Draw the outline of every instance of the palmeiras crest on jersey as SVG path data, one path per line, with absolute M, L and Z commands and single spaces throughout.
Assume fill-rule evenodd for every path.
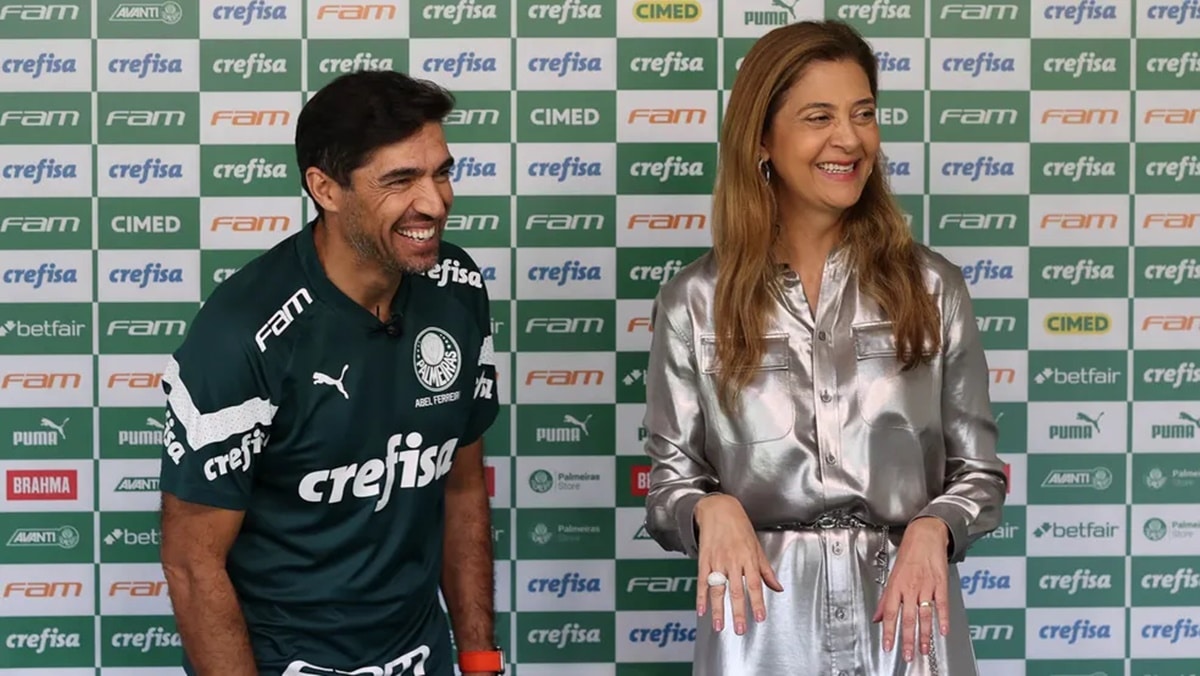
M 449 333 L 437 327 L 427 327 L 417 337 L 414 345 L 413 362 L 415 374 L 424 387 L 432 392 L 442 392 L 451 386 L 456 380 L 460 372 L 462 359 L 461 352 L 457 343 Z

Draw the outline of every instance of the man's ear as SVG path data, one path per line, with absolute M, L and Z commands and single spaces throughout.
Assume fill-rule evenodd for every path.
M 337 213 L 342 199 L 343 188 L 335 181 L 321 170 L 315 167 L 309 167 L 305 172 L 305 181 L 314 201 L 326 212 Z

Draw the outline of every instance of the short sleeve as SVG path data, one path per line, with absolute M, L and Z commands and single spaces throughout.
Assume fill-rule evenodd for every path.
M 460 441 L 460 446 L 476 442 L 491 426 L 499 414 L 499 401 L 494 340 L 491 316 L 490 301 L 485 283 L 478 288 L 473 288 L 471 309 L 481 337 L 473 387 L 473 401 L 470 416 Z
M 267 450 L 272 422 L 278 406 L 271 399 L 261 365 L 250 345 L 240 344 L 225 331 L 197 331 L 201 326 L 199 321 L 193 323 L 193 330 L 168 361 L 162 379 L 166 402 L 166 423 L 160 465 L 160 489 L 185 501 L 234 510 L 244 510 L 250 502 L 255 470 L 262 454 Z

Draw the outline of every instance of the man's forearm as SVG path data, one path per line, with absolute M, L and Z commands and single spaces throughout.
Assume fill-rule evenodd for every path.
M 258 672 L 251 649 L 245 621 L 230 580 L 224 568 L 206 568 L 167 569 L 167 580 L 177 626 L 188 659 L 194 667 L 198 676 L 257 676 Z
M 472 484 L 448 490 L 446 494 L 444 558 L 442 572 L 442 589 L 448 608 L 458 650 L 490 650 L 494 645 L 494 576 L 490 511 L 486 489 L 481 477 L 477 485 Z

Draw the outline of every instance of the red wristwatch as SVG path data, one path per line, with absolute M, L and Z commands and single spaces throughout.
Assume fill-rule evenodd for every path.
M 460 651 L 458 658 L 460 670 L 464 673 L 480 672 L 500 674 L 506 673 L 505 666 L 504 653 L 497 645 L 493 650 L 479 651 Z

